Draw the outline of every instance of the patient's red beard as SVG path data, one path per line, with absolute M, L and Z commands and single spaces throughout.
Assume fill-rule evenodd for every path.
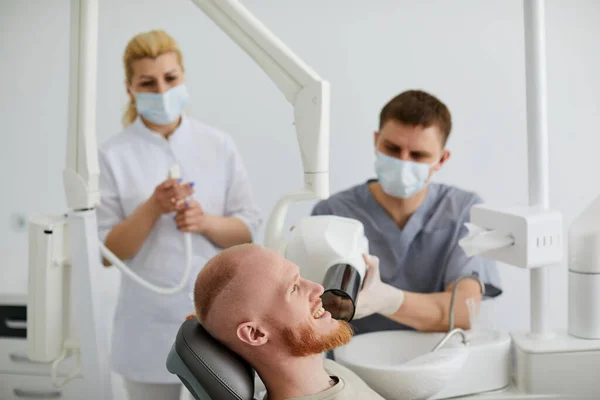
M 293 357 L 304 357 L 329 351 L 348 343 L 351 339 L 354 333 L 352 327 L 346 321 L 338 320 L 338 327 L 334 332 L 324 335 L 319 335 L 309 323 L 298 328 L 286 328 L 282 329 L 282 337 L 284 342 Z

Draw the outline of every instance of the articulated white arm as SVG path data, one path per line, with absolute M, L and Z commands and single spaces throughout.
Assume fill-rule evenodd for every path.
M 295 123 L 304 171 L 304 186 L 302 190 L 284 195 L 276 205 L 267 223 L 264 245 L 279 250 L 288 206 L 294 201 L 326 198 L 329 194 L 328 170 L 329 156 L 329 103 L 330 99 L 329 84 L 322 79 L 290 50 L 271 32 L 236 0 L 192 0 L 199 7 L 267 73 L 294 108 Z
M 67 151 L 67 166 L 63 173 L 63 177 L 68 208 L 72 210 L 80 210 L 94 208 L 99 202 L 99 170 L 96 137 L 96 90 L 98 15 L 98 0 L 71 0 L 70 64 L 69 97 Z
M 236 0 L 192 0 L 210 18 L 233 40 L 265 71 L 287 98 L 289 102 L 294 103 L 297 95 L 303 87 L 311 83 L 322 81 L 316 73 L 294 54 L 257 19 Z

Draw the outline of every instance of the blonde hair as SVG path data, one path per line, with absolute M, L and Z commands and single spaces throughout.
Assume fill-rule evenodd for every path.
M 170 52 L 174 52 L 183 71 L 183 59 L 182 54 L 176 41 L 168 34 L 164 31 L 160 30 L 152 30 L 152 31 L 141 33 L 133 37 L 129 42 L 125 50 L 123 58 L 126 80 L 127 84 L 130 85 L 133 77 L 133 62 L 140 59 L 147 58 L 156 58 L 161 55 Z M 137 117 L 137 110 L 134 102 L 131 98 L 122 118 L 122 124 L 126 127 L 133 123 Z

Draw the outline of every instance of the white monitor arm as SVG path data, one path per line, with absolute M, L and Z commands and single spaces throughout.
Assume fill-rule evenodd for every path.
M 285 218 L 289 204 L 295 201 L 327 198 L 329 194 L 328 169 L 329 145 L 329 109 L 330 95 L 328 82 L 323 80 L 290 50 L 236 0 L 192 0 L 199 7 L 267 73 L 294 108 L 295 125 L 304 171 L 304 189 L 286 194 L 276 204 L 267 223 L 264 242 L 266 246 L 280 251 Z

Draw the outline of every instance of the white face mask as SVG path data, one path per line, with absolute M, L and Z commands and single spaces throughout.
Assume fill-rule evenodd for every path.
M 176 121 L 181 115 L 189 97 L 185 84 L 181 84 L 170 89 L 163 93 L 145 93 L 147 92 L 134 93 L 136 100 L 136 106 L 137 112 L 149 121 L 158 125 L 165 125 Z
M 396 158 L 388 156 L 378 151 L 375 167 L 379 182 L 384 192 L 391 196 L 399 198 L 408 198 L 416 194 L 424 188 L 428 180 L 431 168 L 437 164 L 439 160 L 431 164 L 400 160 Z

